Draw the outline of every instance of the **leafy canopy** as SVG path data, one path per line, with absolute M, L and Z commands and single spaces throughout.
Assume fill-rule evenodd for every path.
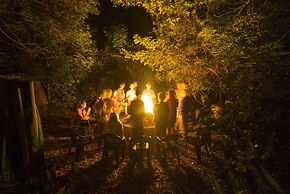
M 0 66 L 2 75 L 14 75 L 26 78 L 40 80 L 44 83 L 49 84 L 51 99 L 58 99 L 61 95 L 64 101 L 75 88 L 70 87 L 77 83 L 86 75 L 90 68 L 95 62 L 96 49 L 94 46 L 88 26 L 85 21 L 89 13 L 94 14 L 99 14 L 97 9 L 98 1 L 88 0 L 39 1 L 31 0 L 12 1 L 3 0 L 0 9 L 0 40 L 1 44 L 0 51 Z
M 287 42 L 289 45 L 289 36 L 284 27 L 289 25 L 289 2 L 269 0 L 261 1 L 227 0 L 172 1 L 152 0 L 114 0 L 115 5 L 144 7 L 153 19 L 154 29 L 151 36 L 142 37 L 135 34 L 134 39 L 135 44 L 140 46 L 139 50 L 124 48 L 120 50 L 126 58 L 139 61 L 157 72 L 156 78 L 170 83 L 185 82 L 192 92 L 201 92 L 209 96 L 205 103 L 221 103 L 224 112 L 219 122 L 215 121 L 218 129 L 223 131 L 228 137 L 229 142 L 223 142 L 225 155 L 231 152 L 232 158 L 227 158 L 224 162 L 224 170 L 220 173 L 228 173 L 229 184 L 233 187 L 230 193 L 247 191 L 260 192 L 281 192 L 281 188 L 276 183 L 267 170 L 256 164 L 267 165 L 272 169 L 284 168 L 272 161 L 283 161 L 283 154 L 290 150 L 287 142 L 283 137 L 290 133 L 285 130 L 285 124 L 290 122 L 285 118 L 288 111 L 285 107 L 289 104 L 289 91 L 285 89 L 289 80 L 289 51 L 287 51 Z M 250 184 L 251 180 L 243 179 L 241 173 L 245 177 L 251 173 L 252 181 L 258 180 L 252 185 Z M 213 181 L 213 185 L 218 189 L 217 181 Z M 229 145 L 236 145 L 231 149 Z

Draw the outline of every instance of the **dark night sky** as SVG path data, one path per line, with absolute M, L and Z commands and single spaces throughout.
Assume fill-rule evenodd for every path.
M 93 36 L 97 40 L 98 48 L 100 49 L 104 48 L 104 42 L 107 40 L 103 32 L 105 28 L 109 28 L 113 24 L 117 24 L 122 23 L 127 26 L 129 31 L 129 35 L 139 34 L 139 35 L 143 36 L 147 35 L 151 32 L 152 28 L 152 23 L 149 14 L 146 13 L 144 9 L 133 7 L 127 9 L 122 7 L 118 7 L 116 8 L 112 7 L 112 3 L 107 0 L 101 0 L 99 10 L 100 10 L 100 14 L 96 16 L 90 16 L 87 21 L 91 27 Z

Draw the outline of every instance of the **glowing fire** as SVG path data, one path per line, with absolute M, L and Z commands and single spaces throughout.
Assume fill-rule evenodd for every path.
M 153 115 L 153 106 L 154 108 L 153 102 L 153 98 L 152 96 L 147 94 L 143 94 L 141 100 L 142 98 L 143 103 L 144 101 L 145 108 L 145 112 L 148 113 L 152 113 Z

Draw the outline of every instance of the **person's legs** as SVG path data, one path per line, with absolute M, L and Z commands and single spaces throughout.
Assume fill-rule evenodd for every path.
M 93 118 L 90 118 L 89 121 L 91 130 L 90 128 L 90 134 L 93 134 L 94 132 L 94 135 L 97 127 L 97 119 Z
M 184 130 L 183 122 L 183 118 L 181 114 L 180 113 L 177 117 L 177 128 L 175 132 L 176 133 L 182 133 Z
M 136 137 L 142 135 L 144 135 L 144 133 L 143 120 L 141 119 L 132 119 L 132 123 L 133 127 L 132 130 L 133 128 L 132 133 L 133 133 L 132 137 Z
M 124 104 L 124 109 L 126 110 L 124 110 L 126 117 L 128 114 L 128 103 L 126 101 Z
M 165 137 L 166 135 L 166 123 L 164 123 L 161 128 L 161 133 L 162 137 Z
M 136 138 L 137 136 L 137 130 L 134 125 L 133 125 L 131 129 L 131 138 Z
M 125 114 L 125 111 L 124 102 L 119 102 L 118 107 L 119 107 L 117 112 L 119 116 L 123 113 Z
M 188 115 L 182 115 L 182 125 L 183 123 L 182 134 L 183 136 L 187 136 L 188 132 Z
M 156 131 L 156 135 L 161 138 L 162 138 L 162 131 L 159 125 L 157 123 L 155 126 Z
M 97 127 L 96 134 L 97 137 L 96 137 L 98 140 L 98 146 L 100 149 L 101 145 L 101 135 L 103 134 L 105 126 L 105 123 L 98 123 Z
M 167 133 L 168 135 L 173 134 L 173 126 L 175 125 L 171 124 L 174 122 L 170 121 L 169 120 L 168 127 L 167 131 L 169 131 Z

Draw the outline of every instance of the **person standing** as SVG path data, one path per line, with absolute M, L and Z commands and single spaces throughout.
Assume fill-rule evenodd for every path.
M 103 95 L 104 106 L 103 111 L 103 116 L 102 114 L 104 121 L 105 124 L 109 119 L 109 117 L 112 111 L 112 103 L 111 99 L 112 95 L 112 90 L 110 89 L 105 89 Z
M 151 85 L 150 83 L 146 83 L 146 89 L 142 91 L 142 101 L 145 102 L 146 102 L 145 111 L 147 113 L 153 113 L 153 109 L 155 102 L 155 94 L 153 90 L 152 88 L 151 90 Z
M 169 113 L 169 109 L 168 104 L 165 100 L 166 95 L 165 92 L 160 92 L 158 95 L 158 102 L 159 102 L 154 108 L 154 117 L 155 125 L 157 136 L 161 138 L 166 136 L 166 130 L 168 122 Z
M 99 119 L 98 135 L 100 138 L 100 134 L 102 134 L 104 130 L 106 122 L 109 120 L 109 117 L 112 111 L 111 101 L 112 91 L 111 89 L 105 89 L 102 91 L 101 98 L 100 103 L 101 101 L 100 107 L 102 104 L 102 110 Z M 100 147 L 100 143 L 99 141 L 99 145 Z
M 119 107 L 117 97 L 117 90 L 114 90 L 110 99 L 111 101 L 111 112 L 119 113 Z
M 129 107 L 131 102 L 131 101 L 136 98 L 136 93 L 135 86 L 132 82 L 132 84 L 130 84 L 130 88 L 126 93 L 126 99 L 128 103 Z
M 178 100 L 176 94 L 175 90 L 171 89 L 170 91 L 169 89 L 169 97 L 167 101 L 169 110 L 168 121 L 168 134 L 173 134 L 174 132 L 174 128 L 176 123 L 177 115 Z
M 79 107 L 77 109 L 77 115 L 79 119 L 78 124 L 79 124 L 85 128 L 83 128 L 84 130 L 80 132 L 83 134 L 88 134 L 92 135 L 97 123 L 97 120 L 94 118 L 90 116 L 91 110 L 91 108 L 86 106 L 88 105 L 87 104 L 84 100 Z
M 79 107 L 77 109 L 77 114 L 80 120 L 85 121 L 87 121 L 91 119 L 90 115 L 89 117 L 91 110 L 91 108 L 86 106 L 88 105 L 87 104 L 84 100 Z
M 132 100 L 129 107 L 128 112 L 131 116 L 132 126 L 131 136 L 134 138 L 145 134 L 144 133 L 143 119 L 145 116 L 145 109 L 144 102 L 140 99 L 141 97 L 138 90 L 136 92 L 136 98 Z
M 123 125 L 119 119 L 118 114 L 114 112 L 112 112 L 109 117 L 109 119 L 106 124 L 105 127 L 104 134 L 113 134 L 118 136 L 123 139 L 124 137 L 124 132 Z M 117 165 L 119 162 L 119 153 L 121 145 L 122 144 L 123 144 L 123 148 L 125 146 L 124 141 L 120 144 L 116 144 L 116 142 L 115 141 L 115 146 L 114 150 L 115 154 L 115 158 Z M 108 149 L 104 149 L 103 155 L 102 159 L 103 159 L 108 157 Z M 124 157 L 124 149 L 123 151 L 123 159 Z
M 155 99 L 155 95 L 154 91 L 151 87 L 151 84 L 150 83 L 146 83 L 146 89 L 142 91 L 142 97 L 144 95 L 148 95 L 152 100 L 153 102 Z
M 103 93 L 97 95 L 97 98 L 95 103 L 93 107 L 95 111 L 96 115 L 97 123 L 97 125 L 95 129 L 95 136 L 98 140 L 98 145 L 100 148 L 101 144 L 100 137 L 103 132 L 105 125 L 105 120 L 103 115 L 104 107 L 104 90 Z
M 105 125 L 105 128 L 104 133 L 113 134 L 120 136 L 122 139 L 124 136 L 124 132 L 123 125 L 119 119 L 118 115 L 117 114 L 117 113 L 112 112 L 114 113 L 111 113 L 108 121 Z
M 122 82 L 117 90 L 117 99 L 119 108 L 118 112 L 119 116 L 123 111 L 125 114 L 125 115 L 129 114 L 127 112 L 127 108 L 126 97 L 124 87 L 125 89 L 126 84 L 123 82 Z
M 126 85 L 123 81 L 119 86 L 119 88 L 117 90 L 117 98 L 118 102 L 123 102 L 125 99 L 125 90 L 124 89 Z
M 188 89 L 184 89 L 183 92 L 184 97 L 183 98 L 181 101 L 181 107 L 182 123 L 183 127 L 182 128 L 182 134 L 185 136 L 187 136 L 188 130 L 188 123 L 192 109 L 193 105 L 193 101 L 190 95 L 189 96 L 189 91 Z

